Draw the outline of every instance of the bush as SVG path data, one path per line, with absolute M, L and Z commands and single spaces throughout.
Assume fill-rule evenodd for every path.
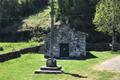
M 4 50 L 3 47 L 0 47 L 0 51 L 3 51 Z
M 45 40 L 43 39 L 45 39 L 47 34 L 51 31 L 50 30 L 48 27 L 48 29 L 42 28 L 38 26 L 37 26 L 33 29 L 31 30 L 33 30 L 31 36 L 32 34 L 32 38 L 31 41 L 35 41 L 40 42 Z

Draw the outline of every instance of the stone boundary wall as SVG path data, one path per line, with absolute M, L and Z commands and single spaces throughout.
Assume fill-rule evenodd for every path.
M 86 46 L 86 50 L 89 51 L 107 51 L 111 50 L 112 45 L 109 43 L 87 43 Z M 118 44 L 115 44 L 117 50 L 120 50 L 120 43 L 116 43 Z
M 19 51 L 13 51 L 15 52 L 10 52 L 2 54 L 0 54 L 0 62 L 2 62 L 12 59 L 22 56 L 21 55 Z
M 40 45 L 42 46 L 38 46 L 27 48 L 21 49 L 20 52 L 21 54 L 25 54 L 29 52 L 38 53 L 44 53 L 44 45 Z
M 20 54 L 25 54 L 29 52 L 34 53 L 44 53 L 44 45 L 40 45 L 42 46 L 38 46 L 27 48 L 22 49 L 15 51 L 2 54 L 0 54 L 0 62 L 2 62 L 16 58 L 20 57 L 22 55 Z M 87 45 L 87 51 L 107 51 L 111 50 L 111 47 L 109 43 L 87 43 L 86 47 Z M 116 44 L 117 51 L 118 50 L 120 50 L 120 43 L 118 44 Z
M 43 53 L 44 51 L 44 46 L 42 44 L 41 46 L 37 46 L 28 48 L 21 49 L 16 51 L 6 53 L 0 54 L 0 62 L 2 62 L 16 58 L 20 57 L 22 53 L 23 54 L 28 53 L 28 52 L 39 53 Z

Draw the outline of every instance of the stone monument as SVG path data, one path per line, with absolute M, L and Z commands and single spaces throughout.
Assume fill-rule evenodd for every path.
M 51 16 L 51 26 L 50 39 L 50 44 L 49 49 L 50 47 L 49 55 L 50 53 L 50 57 L 46 62 L 46 66 L 39 69 L 35 71 L 36 74 L 43 73 L 62 73 L 64 72 L 60 69 L 63 68 L 61 66 L 59 67 L 57 66 L 57 62 L 53 55 L 53 51 L 54 37 L 54 31 L 53 33 L 54 25 L 54 17 L 55 13 L 54 9 L 54 5 L 53 2 L 54 4 L 53 0 L 51 0 L 51 14 L 50 12 Z

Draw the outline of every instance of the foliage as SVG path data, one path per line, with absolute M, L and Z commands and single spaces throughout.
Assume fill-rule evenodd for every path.
M 45 40 L 43 39 L 45 39 L 47 34 L 50 32 L 50 31 L 49 27 L 48 29 L 42 28 L 38 26 L 37 26 L 33 29 L 32 30 L 32 37 L 31 41 L 35 41 L 40 42 Z
M 112 34 L 113 33 L 113 29 L 115 29 L 116 32 L 120 33 L 120 24 L 119 19 L 120 21 L 120 3 L 119 5 L 120 1 L 120 0 L 101 0 L 97 5 L 96 10 L 96 14 L 94 20 L 94 24 L 95 24 L 98 31 L 100 31 L 104 32 L 108 34 Z
M 20 30 L 30 30 L 31 27 L 35 28 L 37 26 L 44 28 L 48 28 L 50 24 L 50 14 L 49 16 L 50 8 L 48 2 L 50 0 L 0 0 L 0 32 L 8 32 Z M 100 33 L 96 32 L 93 24 L 92 21 L 94 17 L 96 7 L 96 3 L 97 3 L 101 0 L 54 0 L 56 16 L 57 17 L 56 21 L 58 21 L 60 19 L 60 15 L 67 15 L 69 18 L 70 27 L 74 28 L 77 30 L 87 32 L 89 35 L 87 41 L 90 42 L 110 42 L 109 36 L 102 33 Z M 59 1 L 59 5 L 61 5 L 58 9 L 58 5 L 57 1 Z M 99 34 L 99 38 L 98 36 Z
M 26 31 L 30 30 L 31 26 L 33 28 L 37 26 L 41 27 L 45 26 L 43 27 L 48 27 L 48 26 L 50 23 L 50 19 L 49 12 L 50 10 L 48 6 L 48 1 L 50 0 L 0 0 L 0 32 L 1 32 L 0 34 L 4 33 L 6 34 L 10 32 Z M 8 36 L 7 38 L 8 38 L 12 40 L 14 38 L 12 38 Z M 5 40 L 1 37 L 0 41 L 1 41 Z M 19 41 L 16 37 L 15 39 Z M 17 37 L 19 37 L 18 35 Z M 15 41 L 14 39 L 13 41 Z M 3 36 L 4 38 L 4 35 Z
M 44 56 L 43 54 L 30 54 L 22 55 L 22 57 L 2 63 L 0 63 L 0 80 L 31 80 L 118 80 L 120 79 L 120 75 L 119 73 L 115 73 L 104 71 L 99 71 L 94 69 L 94 67 L 95 65 L 100 63 L 107 59 L 109 59 L 113 57 L 117 56 L 117 54 L 111 54 L 108 52 L 93 52 L 91 53 L 97 57 L 98 58 L 92 58 L 84 61 L 82 60 L 58 60 L 58 64 L 62 66 L 64 70 L 65 73 L 63 74 L 38 74 L 40 75 L 34 74 L 34 71 L 39 68 L 45 65 L 45 61 Z M 84 76 L 87 76 L 87 78 L 84 78 Z
M 71 25 L 71 27 L 76 28 L 76 30 L 84 31 L 87 32 L 91 32 L 93 29 L 92 19 L 94 16 L 95 10 L 95 6 L 98 1 L 96 0 L 58 0 L 59 2 L 59 6 L 60 10 L 59 8 L 60 15 L 64 15 L 68 17 L 69 17 L 69 22 Z
M 27 16 L 29 16 L 29 15 L 37 12 L 41 9 L 47 5 L 48 5 L 48 0 L 0 0 L 0 9 L 1 15 L 0 13 L 1 21 L 1 27 L 3 28 L 9 25 L 9 26 L 14 22 L 17 20 L 18 21 L 22 19 Z
M 59 2 L 59 7 L 58 12 L 59 10 L 59 16 L 58 16 L 60 19 L 60 15 L 64 15 L 68 17 L 69 17 L 70 28 L 71 27 L 76 29 L 76 30 L 88 33 L 90 35 L 87 38 L 87 42 L 91 43 L 102 42 L 110 42 L 111 40 L 110 41 L 110 36 L 109 36 L 106 34 L 104 34 L 101 32 L 96 31 L 94 26 L 93 21 L 95 15 L 96 9 L 96 4 L 101 0 L 58 0 Z M 99 38 L 98 36 L 99 34 Z
M 50 14 L 50 8 L 48 5 L 48 7 L 41 11 L 41 10 L 37 13 L 29 16 L 29 17 L 24 19 L 23 21 L 22 19 L 23 24 L 21 25 L 20 30 L 24 30 L 23 31 L 27 29 L 28 30 L 31 28 L 35 29 L 37 27 L 45 28 L 47 30 L 48 27 L 50 27 L 50 19 L 51 21 L 50 17 L 49 12 Z

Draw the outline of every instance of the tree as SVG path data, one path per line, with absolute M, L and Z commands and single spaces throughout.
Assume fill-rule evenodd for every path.
M 60 15 L 64 15 L 68 17 L 69 17 L 69 21 L 70 27 L 77 29 L 75 30 L 83 31 L 88 33 L 92 33 L 90 32 L 93 31 L 94 27 L 93 28 L 92 20 L 94 16 L 95 10 L 95 6 L 98 1 L 99 0 L 58 0 L 59 6 L 59 13 Z
M 119 5 L 120 1 L 120 0 L 102 0 L 97 4 L 96 9 L 96 13 L 95 17 L 93 21 L 98 31 L 100 31 L 108 34 L 112 36 L 112 50 L 115 50 L 115 44 L 117 43 L 116 38 L 117 33 L 120 33 L 120 3 Z
M 25 19 L 24 18 L 29 16 L 30 15 L 35 14 L 33 13 L 38 13 L 38 11 L 42 10 L 44 7 L 48 5 L 48 1 L 50 0 L 0 0 L 0 28 L 3 28 L 8 27 L 13 25 L 13 23 L 18 23 L 15 21 L 20 21 L 21 19 Z
M 19 9 L 20 7 L 18 3 L 18 0 L 0 0 L 0 12 L 1 18 L 0 16 L 1 20 L 1 27 L 0 28 L 4 28 L 4 26 L 6 26 L 10 25 L 13 20 L 14 22 L 14 17 L 16 20 L 17 15 L 18 17 L 18 12 L 21 10 Z

